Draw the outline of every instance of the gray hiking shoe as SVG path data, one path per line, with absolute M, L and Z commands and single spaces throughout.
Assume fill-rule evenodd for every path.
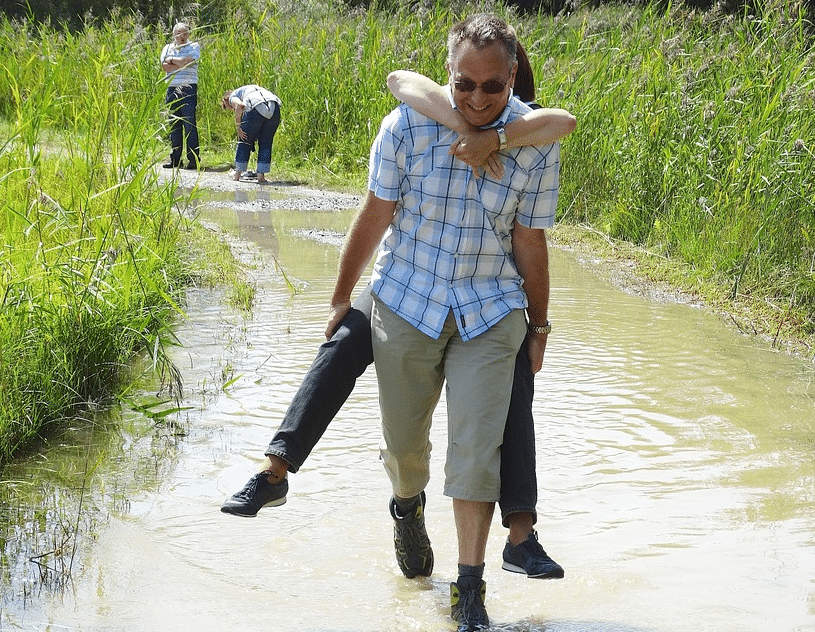
M 394 520 L 394 543 L 397 561 L 404 575 L 408 578 L 413 578 L 418 575 L 430 576 L 433 568 L 434 559 L 430 541 L 425 528 L 424 509 L 426 497 L 423 491 L 420 496 L 420 500 L 410 514 L 403 517 L 398 515 L 396 502 L 393 497 L 390 502 L 390 512 Z
M 507 540 L 503 554 L 503 569 L 513 572 L 526 574 L 530 578 L 548 579 L 564 577 L 564 570 L 560 565 L 550 558 L 538 541 L 537 531 L 533 531 L 524 542 L 514 546 Z
M 267 481 L 269 472 L 259 472 L 250 479 L 243 489 L 226 499 L 221 508 L 222 512 L 245 517 L 255 517 L 261 508 L 277 506 L 285 503 L 288 490 L 288 480 L 284 478 L 280 483 L 272 484 Z
M 458 623 L 458 632 L 475 632 L 489 627 L 489 619 L 485 605 L 486 584 L 482 579 L 475 577 L 464 577 L 459 579 L 458 583 L 454 582 L 450 584 L 451 596 L 451 618 Z

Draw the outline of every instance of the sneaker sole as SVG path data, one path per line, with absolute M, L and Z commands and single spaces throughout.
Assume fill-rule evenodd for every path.
M 256 517 L 258 512 L 250 513 L 241 512 L 236 508 L 225 506 L 221 506 L 221 512 L 241 517 L 249 518 Z M 272 500 L 260 507 L 260 509 L 267 507 L 275 507 L 280 506 L 286 503 L 287 499 L 284 495 L 284 497 Z
M 565 573 L 555 571 L 551 571 L 547 573 L 536 574 L 536 575 L 529 574 L 521 567 L 504 561 L 502 565 L 502 569 L 512 572 L 526 575 L 530 578 L 541 579 L 558 579 L 563 578 Z

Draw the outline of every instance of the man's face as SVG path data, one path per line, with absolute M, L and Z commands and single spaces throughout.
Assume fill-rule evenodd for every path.
M 188 40 L 189 36 L 189 32 L 183 28 L 178 28 L 173 31 L 173 37 L 174 41 L 177 45 L 181 45 L 185 44 Z
M 506 49 L 499 41 L 478 50 L 468 39 L 459 45 L 447 66 L 448 75 L 455 104 L 467 122 L 477 127 L 491 123 L 498 118 L 506 106 L 514 80 L 517 64 L 510 68 Z M 462 90 L 474 87 L 473 91 Z M 498 92 L 490 93 L 502 86 Z

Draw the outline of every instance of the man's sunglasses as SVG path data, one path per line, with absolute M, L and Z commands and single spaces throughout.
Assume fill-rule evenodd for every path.
M 480 87 L 485 94 L 497 94 L 505 90 L 507 82 L 502 82 L 495 80 L 489 80 L 479 85 L 472 81 L 467 79 L 459 80 L 453 82 L 454 87 L 457 91 L 467 93 L 474 92 L 477 87 Z

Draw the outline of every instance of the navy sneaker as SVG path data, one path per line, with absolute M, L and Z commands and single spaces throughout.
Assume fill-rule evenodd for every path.
M 459 579 L 458 583 L 454 582 L 450 584 L 451 596 L 451 618 L 458 623 L 458 632 L 475 632 L 489 627 L 489 620 L 485 605 L 486 584 L 482 579 L 475 577 L 464 577 Z
M 418 575 L 430 576 L 433 568 L 434 558 L 430 541 L 425 528 L 424 509 L 426 497 L 422 491 L 419 501 L 407 516 L 398 516 L 395 498 L 391 498 L 390 505 L 390 512 L 394 521 L 394 543 L 397 561 L 404 575 L 408 578 L 413 578 Z
M 564 577 L 564 569 L 549 557 L 538 541 L 537 532 L 533 531 L 525 541 L 516 546 L 512 545 L 508 538 L 503 553 L 503 569 L 508 571 L 525 574 L 530 578 L 551 579 Z
M 267 481 L 270 472 L 260 472 L 251 478 L 244 488 L 227 499 L 221 506 L 222 512 L 245 517 L 255 517 L 261 508 L 278 506 L 285 503 L 288 490 L 288 481 L 285 477 L 280 483 L 272 484 Z

